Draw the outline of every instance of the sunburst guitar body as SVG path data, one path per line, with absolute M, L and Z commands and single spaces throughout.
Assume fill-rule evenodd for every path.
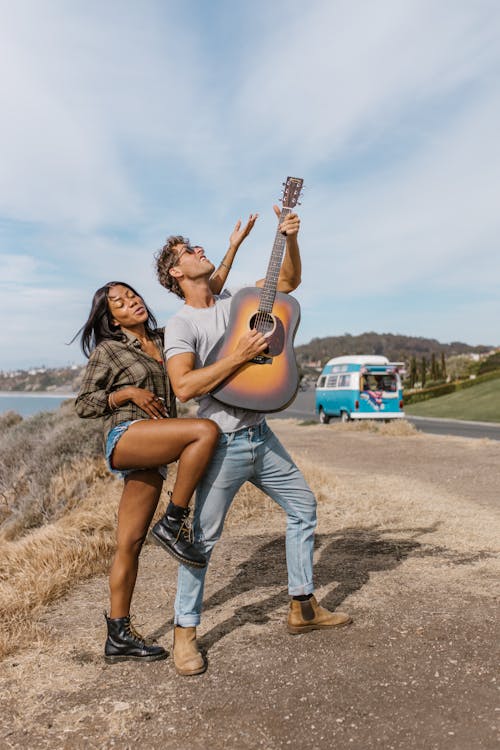
M 229 355 L 235 350 L 240 339 L 248 330 L 255 329 L 268 337 L 269 345 L 267 350 L 247 363 L 213 390 L 211 395 L 224 404 L 233 407 L 263 412 L 275 412 L 286 408 L 294 398 L 298 389 L 299 379 L 293 346 L 293 342 L 300 318 L 300 306 L 292 296 L 277 291 L 277 287 L 286 238 L 277 230 L 263 288 L 251 287 L 240 290 L 232 300 L 228 328 L 216 357 L 220 358 Z M 296 204 L 302 188 L 303 179 L 288 177 L 284 189 L 280 223 Z
M 277 292 L 271 313 L 264 314 L 259 311 L 262 289 L 255 287 L 240 289 L 233 297 L 229 322 L 222 346 L 218 353 L 219 358 L 229 355 L 235 350 L 240 339 L 249 330 L 257 327 L 269 336 L 268 350 L 243 366 L 214 390 L 212 394 L 216 399 L 229 406 L 256 411 L 269 412 L 283 410 L 294 398 L 298 388 L 299 378 L 293 346 L 293 342 L 300 319 L 300 307 L 296 299 L 287 294 Z

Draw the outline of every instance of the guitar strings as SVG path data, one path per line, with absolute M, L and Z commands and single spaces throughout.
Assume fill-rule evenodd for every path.
M 260 305 L 254 318 L 253 329 L 257 330 L 263 334 L 267 332 L 267 328 L 266 323 L 270 323 L 272 329 L 272 315 L 265 310 L 261 310 Z M 280 217 L 280 223 L 286 215 L 291 211 L 291 207 L 283 206 Z M 270 262 L 268 273 L 272 273 L 276 274 L 277 269 L 273 267 L 272 262 Z M 265 284 L 261 292 L 260 301 L 261 303 L 266 290 Z M 276 245 L 277 240 L 281 239 L 277 231 L 273 247 L 273 251 Z M 277 277 L 275 280 L 277 284 Z M 272 261 L 272 255 L 270 260 Z M 267 279 L 267 274 L 266 275 L 266 281 Z
M 272 315 L 259 307 L 254 319 L 253 329 L 265 334 L 268 329 L 267 323 L 271 323 L 269 330 L 272 328 Z M 275 275 L 277 269 L 273 268 L 272 257 L 268 271 L 268 275 Z M 277 232 L 276 235 L 273 247 L 273 251 L 276 246 L 277 240 L 280 239 Z M 261 294 L 261 304 L 266 291 L 265 284 Z M 280 217 L 280 221 L 284 218 L 285 212 L 283 209 Z M 278 282 L 276 278 L 274 282 Z M 267 281 L 267 274 L 266 279 Z

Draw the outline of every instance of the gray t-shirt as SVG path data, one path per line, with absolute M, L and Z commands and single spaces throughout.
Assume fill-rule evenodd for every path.
M 165 325 L 165 354 L 167 361 L 175 355 L 188 352 L 195 354 L 195 369 L 201 368 L 216 360 L 216 351 L 227 329 L 232 296 L 230 290 L 224 290 L 221 295 L 215 296 L 215 304 L 207 308 L 195 308 L 185 304 Z M 196 399 L 198 403 L 198 416 L 214 420 L 223 432 L 233 432 L 244 427 L 254 426 L 263 420 L 265 414 L 226 406 L 208 394 Z

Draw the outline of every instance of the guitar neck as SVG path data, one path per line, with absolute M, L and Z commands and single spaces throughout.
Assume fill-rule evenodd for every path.
M 264 285 L 262 289 L 260 297 L 259 310 L 267 313 L 271 313 L 275 300 L 279 275 L 281 267 L 286 241 L 286 237 L 277 228 L 271 255 L 266 274 Z M 281 224 L 285 217 L 290 213 L 292 209 L 288 207 L 283 207 L 279 219 L 279 224 Z

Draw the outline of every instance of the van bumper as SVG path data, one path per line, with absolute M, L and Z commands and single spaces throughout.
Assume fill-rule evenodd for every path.
M 405 417 L 405 412 L 378 412 L 370 413 L 350 412 L 350 420 L 381 420 L 404 419 Z

